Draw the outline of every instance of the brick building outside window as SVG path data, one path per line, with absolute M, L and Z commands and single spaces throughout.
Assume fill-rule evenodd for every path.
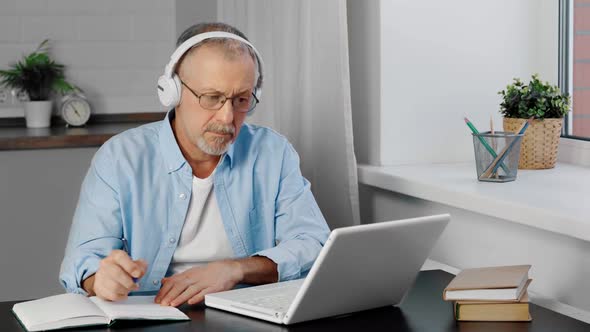
M 573 8 L 573 56 L 572 63 L 573 67 L 572 74 L 573 87 L 572 112 L 572 126 L 570 135 L 582 137 L 586 138 L 590 138 L 590 0 L 575 0 Z

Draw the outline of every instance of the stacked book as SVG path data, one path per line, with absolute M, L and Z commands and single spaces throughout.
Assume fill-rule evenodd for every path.
M 461 271 L 449 284 L 445 289 L 443 295 L 444 301 L 454 301 L 454 316 L 457 321 L 531 321 L 527 289 L 531 281 L 528 276 L 530 265 L 517 265 L 468 269 Z

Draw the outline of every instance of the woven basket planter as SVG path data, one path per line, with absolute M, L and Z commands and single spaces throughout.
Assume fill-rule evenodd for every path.
M 551 119 L 535 120 L 529 126 L 525 133 L 521 146 L 519 164 L 519 169 L 546 169 L 553 168 L 557 160 L 558 148 L 563 122 L 563 118 L 549 118 Z M 504 131 L 512 132 L 516 132 L 527 119 L 513 118 L 503 118 L 503 125 Z

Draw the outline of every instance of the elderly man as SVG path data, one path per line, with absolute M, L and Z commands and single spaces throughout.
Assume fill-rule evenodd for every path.
M 236 28 L 220 23 L 196 24 L 181 35 L 167 70 L 171 73 L 169 79 L 163 76 L 158 83 L 163 104 L 173 107 L 164 120 L 127 131 L 109 140 L 96 153 L 82 186 L 60 274 L 60 280 L 67 291 L 97 296 L 109 300 L 122 300 L 130 294 L 157 293 L 155 301 L 163 305 L 195 304 L 202 301 L 205 294 L 230 289 L 239 283 L 260 284 L 299 278 L 308 272 L 329 234 L 329 229 L 312 195 L 309 182 L 301 176 L 297 154 L 286 138 L 270 129 L 244 123 L 246 115 L 256 107 L 262 86 L 262 62 L 256 50 Z M 211 35 L 215 31 L 223 31 L 222 36 Z

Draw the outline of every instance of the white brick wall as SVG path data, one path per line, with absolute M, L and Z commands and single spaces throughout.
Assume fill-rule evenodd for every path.
M 47 38 L 57 41 L 69 40 L 69 41 L 77 39 L 76 27 L 75 25 L 74 18 L 70 16 L 22 16 L 20 19 L 20 40 L 26 42 L 38 43 L 38 42 Z
M 0 42 L 15 42 L 19 41 L 20 37 L 19 25 L 20 25 L 19 21 L 19 17 L 2 17 L 0 20 Z
M 155 87 L 157 78 L 161 73 L 173 50 L 176 38 L 175 23 L 175 1 L 169 0 L 0 0 L 0 68 L 4 69 L 10 64 L 21 58 L 23 54 L 31 52 L 43 39 L 50 38 L 52 42 L 52 54 L 56 61 L 66 65 L 67 79 L 82 88 L 89 99 L 95 113 L 116 113 L 157 112 L 164 111 L 159 104 Z M 12 111 L 4 111 L 0 105 L 0 117 L 20 115 Z

